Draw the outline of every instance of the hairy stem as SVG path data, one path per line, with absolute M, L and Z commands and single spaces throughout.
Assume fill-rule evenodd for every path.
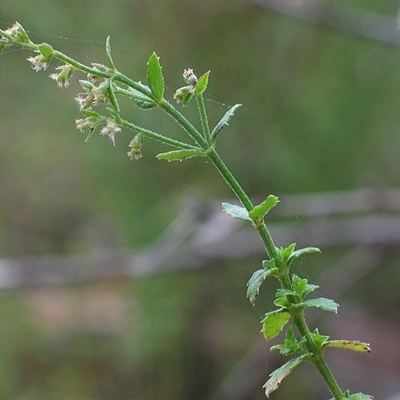
M 153 139 L 165 144 L 181 149 L 196 149 L 197 147 L 162 135 L 148 129 L 140 127 L 128 121 L 124 120 L 120 120 L 119 123 L 122 126 L 142 134 L 146 137 Z
M 203 97 L 201 93 L 196 93 L 196 98 L 200 117 L 203 131 L 205 137 L 208 142 L 210 138 L 210 130 L 207 115 Z

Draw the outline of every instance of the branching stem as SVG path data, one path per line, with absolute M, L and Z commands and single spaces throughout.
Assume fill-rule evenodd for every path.
M 79 62 L 46 44 L 33 44 L 21 25 L 17 23 L 7 31 L 0 30 L 0 52 L 12 45 L 41 54 L 28 60 L 31 62 L 42 61 L 41 65 L 33 65 L 35 70 L 46 69 L 50 60 L 54 58 L 78 70 L 98 78 L 103 78 L 105 86 L 91 87 L 92 83 L 85 81 L 90 90 L 87 96 L 79 99 L 83 105 L 81 110 L 87 119 L 78 120 L 81 127 L 93 132 L 97 125 L 105 121 L 101 134 L 107 133 L 114 143 L 115 134 L 125 127 L 138 133 L 133 141 L 134 151 L 133 158 L 140 158 L 141 137 L 146 137 L 181 150 L 169 153 L 176 157 L 169 160 L 200 156 L 207 156 L 247 212 L 249 217 L 241 218 L 251 222 L 256 230 L 274 267 L 278 271 L 275 275 L 279 280 L 283 292 L 288 293 L 284 307 L 284 316 L 290 314 L 307 351 L 306 356 L 310 355 L 309 361 L 317 368 L 335 400 L 342 400 L 348 397 L 341 389 L 324 358 L 322 346 L 317 345 L 316 334 L 311 332 L 306 321 L 302 297 L 293 291 L 297 283 L 289 271 L 288 256 L 283 256 L 283 250 L 276 247 L 264 219 L 265 213 L 261 214 L 260 209 L 265 210 L 269 205 L 265 202 L 255 207 L 247 194 L 215 149 L 215 140 L 220 131 L 228 122 L 238 105 L 231 109 L 214 129 L 212 139 L 202 92 L 206 89 L 196 90 L 195 82 L 183 88 L 196 98 L 202 130 L 198 130 L 183 114 L 163 97 L 164 81 L 158 61 L 151 66 L 159 69 L 151 72 L 153 75 L 149 87 L 133 80 L 116 70 L 112 59 L 109 38 L 106 47 L 110 67 L 94 64 L 90 67 Z M 125 120 L 119 115 L 119 107 L 115 97 L 115 93 L 143 101 L 153 107 L 158 106 L 180 126 L 195 144 L 190 144 L 168 137 Z M 105 117 L 92 111 L 92 105 L 97 105 L 95 99 L 100 99 L 114 107 L 108 110 L 112 117 Z M 60 71 L 59 75 L 61 86 L 67 86 Z M 73 72 L 67 75 L 68 80 Z M 240 207 L 241 212 L 246 212 Z M 366 396 L 361 399 L 370 398 Z M 266 201 L 273 196 L 269 196 Z

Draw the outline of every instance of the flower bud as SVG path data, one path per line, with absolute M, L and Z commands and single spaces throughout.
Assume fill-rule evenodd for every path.
M 138 160 L 143 157 L 141 152 L 143 137 L 141 134 L 137 134 L 131 141 L 129 145 L 130 149 L 131 148 L 129 152 L 127 153 L 129 158 L 134 160 Z
M 27 33 L 23 27 L 17 22 L 15 22 L 11 27 L 6 30 L 6 32 L 16 40 L 20 42 L 27 43 L 31 43 L 31 41 Z

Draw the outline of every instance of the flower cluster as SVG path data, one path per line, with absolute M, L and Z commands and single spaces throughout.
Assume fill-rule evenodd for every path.
M 115 120 L 111 118 L 103 117 L 99 114 L 92 111 L 92 107 L 102 104 L 106 104 L 110 102 L 110 79 L 103 79 L 99 84 L 95 84 L 99 79 L 99 77 L 95 75 L 89 75 L 87 80 L 80 80 L 79 82 L 84 92 L 78 94 L 75 99 L 81 112 L 86 116 L 86 118 L 76 120 L 76 126 L 81 131 L 88 131 L 89 137 L 99 125 L 103 125 L 100 131 L 100 135 L 107 136 L 115 146 L 115 140 L 116 134 L 120 132 L 121 128 Z M 56 79 L 58 83 L 60 81 Z
M 26 59 L 30 62 L 30 63 L 33 70 L 37 72 L 46 70 L 48 68 L 51 58 L 47 58 L 42 54 L 40 53 L 36 56 L 32 56 Z
M 1 35 L 0 38 L 0 53 L 4 51 L 6 49 L 14 44 L 14 40 L 20 42 L 27 43 L 31 43 L 30 39 L 27 33 L 21 25 L 17 22 L 15 22 L 12 26 L 4 31 L 6 35 Z
M 78 105 L 80 110 L 90 109 L 93 105 L 94 106 L 101 104 L 107 104 L 109 101 L 109 79 L 103 80 L 97 87 L 91 80 L 80 80 L 79 82 L 84 91 L 83 93 L 79 93 L 75 100 Z
M 6 29 L 5 33 L 7 34 L 17 41 L 25 43 L 32 43 L 29 37 L 29 36 L 23 27 L 17 22 L 15 22 L 10 28 Z
M 108 136 L 109 138 L 112 142 L 115 147 L 115 136 L 119 131 L 120 133 L 121 129 L 117 123 L 113 120 L 111 119 L 107 119 L 105 124 L 101 130 L 100 129 L 100 134 L 104 136 Z
M 56 68 L 56 71 L 60 71 L 57 73 L 53 73 L 49 75 L 50 78 L 56 81 L 58 87 L 63 88 L 67 88 L 69 85 L 69 81 L 75 71 L 75 67 L 72 66 L 68 64 L 66 64 Z
M 141 134 L 137 134 L 131 141 L 129 145 L 130 149 L 131 150 L 127 153 L 129 158 L 132 160 L 138 160 L 143 157 L 141 151 L 142 147 L 143 137 Z
M 193 92 L 194 92 L 198 80 L 196 76 L 191 68 L 187 68 L 189 69 L 185 69 L 183 75 L 184 79 L 188 84 L 190 87 L 190 91 Z
M 187 85 L 177 89 L 174 95 L 174 99 L 178 102 L 182 102 L 184 106 L 186 106 L 192 98 L 195 91 L 198 80 L 196 75 L 194 74 L 193 69 L 189 68 L 185 69 L 183 73 L 183 77 Z
M 84 111 L 85 118 L 81 119 L 77 119 L 75 122 L 77 129 L 83 132 L 88 132 L 87 140 L 91 136 L 98 127 L 102 126 L 100 131 L 100 135 L 104 136 L 108 136 L 114 146 L 116 134 L 120 132 L 121 130 L 120 126 L 116 123 L 114 119 L 105 117 L 95 112 L 91 111 Z

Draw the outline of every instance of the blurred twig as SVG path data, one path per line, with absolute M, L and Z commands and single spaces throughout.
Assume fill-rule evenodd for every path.
M 314 24 L 335 29 L 335 30 L 360 37 L 377 41 L 387 45 L 400 46 L 400 33 L 398 19 L 393 17 L 366 10 L 362 10 L 349 7 L 339 6 L 333 2 L 321 1 L 293 0 L 251 0 L 250 3 L 254 4 L 267 9 Z
M 223 214 L 219 204 L 204 204 L 194 199 L 187 199 L 182 211 L 160 237 L 148 248 L 138 253 L 116 249 L 105 249 L 94 254 L 79 256 L 29 257 L 0 260 L 0 288 L 7 289 L 38 285 L 71 284 L 105 278 L 122 276 L 135 277 L 163 271 L 205 267 L 223 259 L 264 255 L 262 246 L 254 236 L 254 232 L 245 225 Z M 335 193 L 283 196 L 281 204 L 270 217 L 270 228 L 277 240 L 278 245 L 295 242 L 300 246 L 311 244 L 325 248 L 335 246 L 370 246 L 387 245 L 394 246 L 400 244 L 400 189 L 386 189 L 384 190 L 363 190 Z

